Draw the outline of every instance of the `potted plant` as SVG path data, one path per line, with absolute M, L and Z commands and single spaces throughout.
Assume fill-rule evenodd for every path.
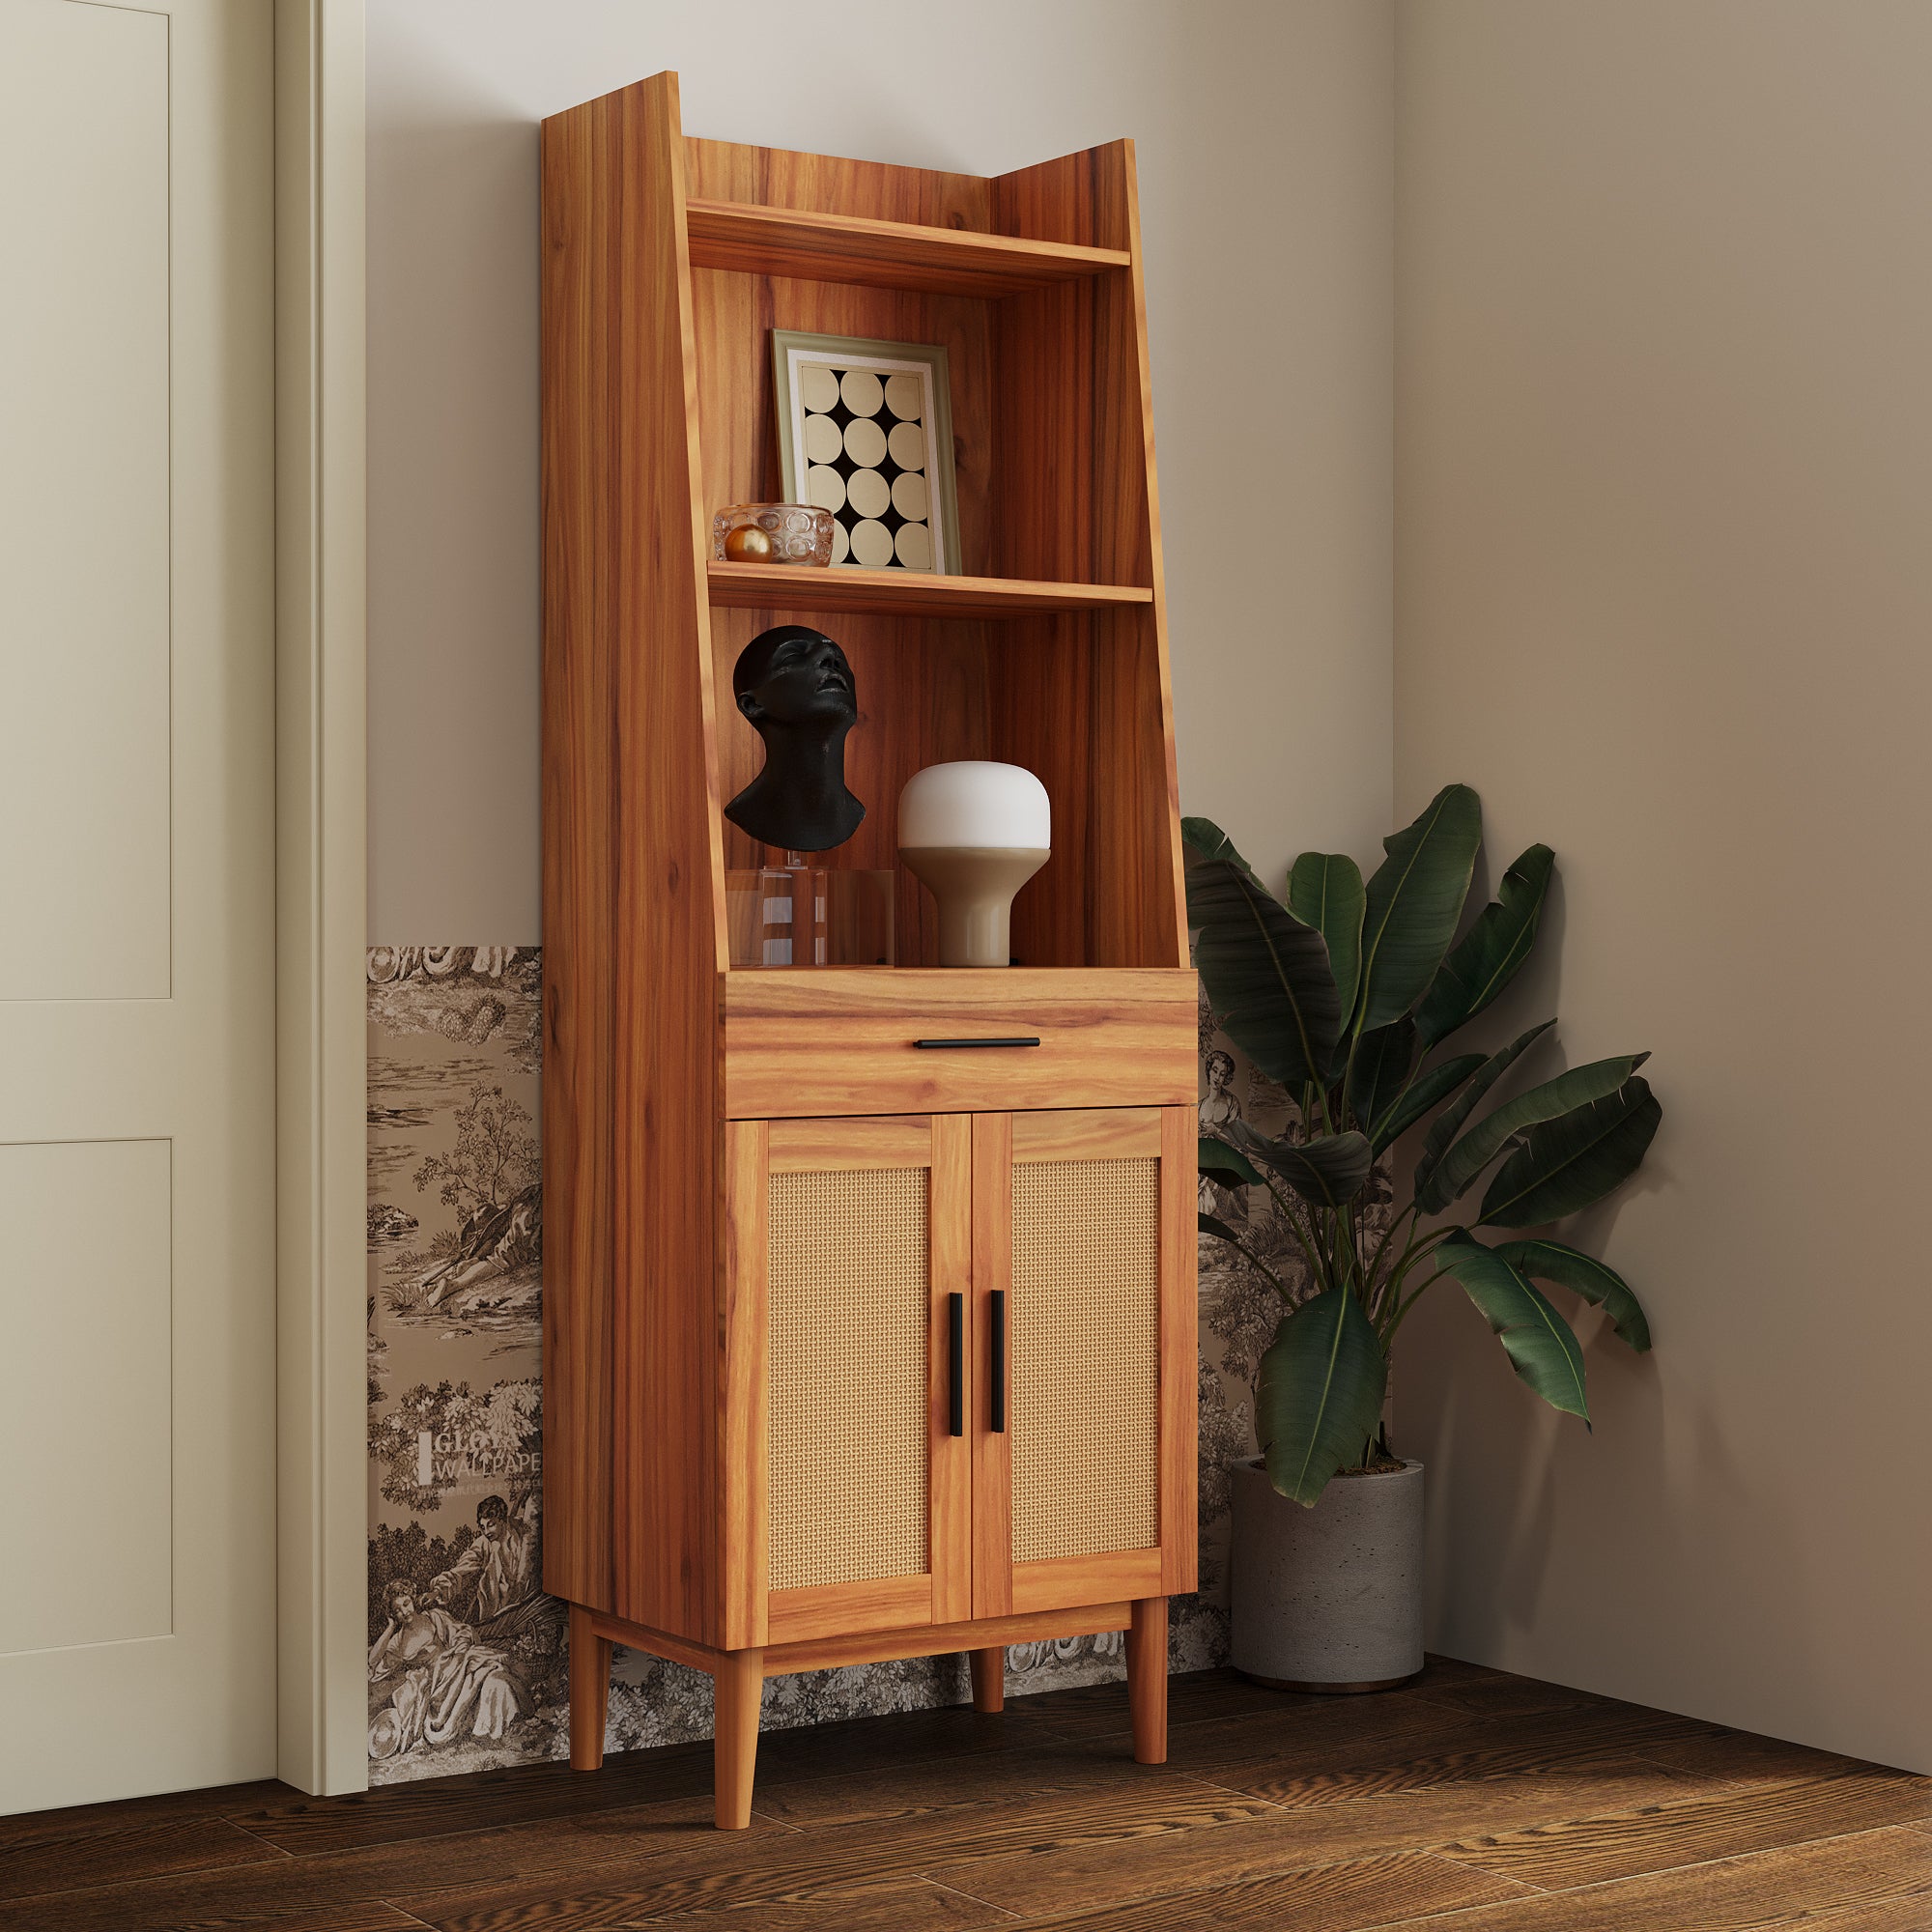
M 1287 1132 L 1268 1138 L 1222 1108 L 1200 1142 L 1202 1173 L 1223 1188 L 1265 1188 L 1308 1272 L 1294 1285 L 1223 1216 L 1202 1212 L 1200 1231 L 1234 1246 L 1273 1284 L 1286 1305 L 1254 1390 L 1260 1459 L 1235 1469 L 1232 1568 L 1234 1662 L 1254 1677 L 1301 1689 L 1378 1689 L 1421 1668 L 1422 1467 L 1392 1453 L 1382 1417 L 1392 1346 L 1417 1300 L 1442 1281 L 1459 1285 L 1495 1332 L 1517 1375 L 1555 1408 L 1588 1420 L 1583 1354 L 1569 1322 L 1536 1284 L 1550 1283 L 1604 1308 L 1618 1337 L 1637 1351 L 1651 1347 L 1645 1317 L 1629 1286 L 1601 1261 L 1538 1232 L 1607 1195 L 1638 1168 L 1662 1116 L 1634 1053 L 1573 1067 L 1483 1110 L 1500 1081 L 1555 1025 L 1544 1019 L 1493 1053 L 1438 1054 L 1443 1042 L 1492 1004 L 1530 953 L 1553 864 L 1550 848 L 1534 844 L 1518 859 L 1459 941 L 1482 833 L 1478 795 L 1460 783 L 1443 789 L 1412 825 L 1385 839 L 1386 860 L 1367 881 L 1348 856 L 1307 853 L 1294 862 L 1282 904 L 1209 820 L 1186 819 L 1188 911 L 1204 990 L 1224 1031 L 1296 1105 Z M 1405 1185 L 1368 1185 L 1396 1141 L 1429 1123 Z M 1473 1215 L 1454 1212 L 1494 1167 Z

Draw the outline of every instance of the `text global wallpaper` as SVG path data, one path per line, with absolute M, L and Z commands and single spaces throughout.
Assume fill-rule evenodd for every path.
M 542 1593 L 542 1424 L 541 959 L 534 947 L 375 947 L 367 952 L 369 1052 L 368 1176 L 369 1740 L 371 1781 L 383 1783 L 567 1756 L 567 1638 L 562 1605 Z M 1201 1241 L 1201 1594 L 1172 1604 L 1172 1667 L 1194 1670 L 1225 1661 L 1229 1463 L 1253 1452 L 1251 1378 L 1281 1312 L 1272 1287 L 1218 1241 Z M 775 1678 L 763 1690 L 766 1729 L 968 1700 L 965 1658 L 949 1656 Z M 606 1744 L 615 1750 L 708 1737 L 712 1686 L 703 1673 L 619 1649 Z M 1289 1104 L 1215 1030 L 1203 1009 L 1203 1124 L 1241 1118 L 1277 1131 Z M 1018 1645 L 1008 1652 L 1009 1695 L 1123 1676 L 1122 1639 L 1117 1634 Z M 1235 1222 L 1293 1287 L 1305 1264 L 1269 1209 L 1204 1183 L 1204 1204 Z

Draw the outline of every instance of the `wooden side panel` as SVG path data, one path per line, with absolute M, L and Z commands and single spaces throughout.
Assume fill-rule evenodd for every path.
M 977 1619 L 1006 1616 L 1013 1610 L 1011 1543 L 1011 1435 L 989 1428 L 994 1324 L 993 1294 L 1009 1294 L 1011 1283 L 1011 1213 L 1012 1117 L 1002 1112 L 977 1115 L 972 1122 L 973 1318 L 975 1334 L 975 1381 L 980 1393 L 970 1412 L 969 1429 L 974 1458 L 973 1482 L 974 1513 L 972 1615 Z M 1010 1416 L 1010 1361 L 1001 1381 L 1003 1406 Z
M 746 203 L 986 233 L 996 232 L 992 217 L 992 184 L 984 178 L 686 136 L 688 190 L 693 198 Z
M 720 1645 L 728 1650 L 764 1645 L 767 1633 L 768 1303 L 767 1298 L 770 1129 L 763 1122 L 732 1122 L 725 1124 L 723 1179 L 722 1334 L 719 1468 L 723 1510 Z
M 611 1546 L 613 1093 L 611 1076 L 615 958 L 617 733 L 615 727 L 615 576 L 604 564 L 594 512 L 614 460 L 609 441 L 611 371 L 603 338 L 608 277 L 593 238 L 601 211 L 591 107 L 547 120 L 542 128 L 543 237 L 542 514 L 545 551 L 543 676 L 545 1295 L 545 1588 L 561 1598 L 606 1610 L 614 1605 Z
M 1003 513 L 994 569 L 1001 575 L 1146 585 L 1155 594 L 1150 611 L 1043 618 L 1007 627 L 998 639 L 996 753 L 1037 770 L 1057 803 L 1056 848 L 1076 861 L 1071 890 L 1042 891 L 1015 916 L 1015 951 L 1043 964 L 1179 965 L 1186 958 L 1171 695 L 1132 143 L 1122 141 L 996 180 L 995 217 L 1004 233 L 1129 249 L 1129 269 L 1009 298 L 999 305 L 995 491 Z
M 661 75 L 557 117 L 546 127 L 546 501 L 548 668 L 549 765 L 580 809 L 550 829 L 547 916 L 567 940 L 552 984 L 552 1032 L 568 1042 L 554 1118 L 575 1116 L 548 1151 L 570 1223 L 609 1225 L 609 1291 L 583 1281 L 600 1257 L 594 1240 L 566 1246 L 562 1305 L 551 1323 L 561 1348 L 550 1534 L 561 1548 L 553 1580 L 632 1619 L 691 1639 L 714 1641 L 721 1625 L 717 1288 L 721 1064 L 717 977 L 725 946 L 695 423 L 697 412 L 675 76 Z M 610 1069 L 609 1101 L 585 1083 L 592 1051 Z M 603 1372 L 624 1395 L 614 1406 L 590 1384 Z M 581 1016 L 573 1009 L 587 999 L 609 1009 Z

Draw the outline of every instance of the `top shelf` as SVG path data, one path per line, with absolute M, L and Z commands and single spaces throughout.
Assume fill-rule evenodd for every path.
M 1130 267 L 1128 252 L 811 212 L 693 198 L 686 206 L 692 265 L 794 278 L 990 298 L 1032 290 Z

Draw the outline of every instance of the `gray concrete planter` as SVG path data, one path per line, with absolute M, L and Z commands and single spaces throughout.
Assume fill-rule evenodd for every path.
M 1422 1669 L 1424 1472 L 1419 1462 L 1380 1474 L 1333 1478 L 1312 1509 L 1277 1494 L 1261 1462 L 1234 1465 L 1231 1565 L 1232 1662 L 1244 1674 L 1273 1688 L 1336 1693 L 1392 1689 Z

